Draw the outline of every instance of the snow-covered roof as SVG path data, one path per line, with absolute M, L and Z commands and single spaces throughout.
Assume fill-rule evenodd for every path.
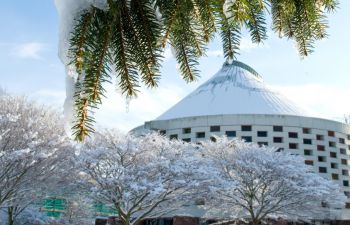
M 254 69 L 243 63 L 236 60 L 231 63 L 225 63 L 221 69 L 214 76 L 159 117 L 155 120 L 164 120 L 187 117 L 198 116 L 216 115 L 237 114 L 266 114 L 287 115 L 308 116 L 304 111 L 300 109 L 278 92 L 271 90 L 263 81 L 260 75 Z

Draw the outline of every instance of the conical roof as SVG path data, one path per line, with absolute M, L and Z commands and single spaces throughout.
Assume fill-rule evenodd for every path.
M 271 90 L 263 81 L 260 75 L 254 69 L 243 63 L 235 60 L 231 63 L 225 63 L 221 69 L 214 76 L 155 120 L 164 120 L 196 116 L 218 115 L 237 114 L 267 114 L 286 115 L 307 116 L 305 112 L 300 109 L 278 92 Z

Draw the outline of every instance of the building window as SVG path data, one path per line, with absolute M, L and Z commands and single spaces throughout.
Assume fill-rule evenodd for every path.
M 273 142 L 276 143 L 283 143 L 283 138 L 281 137 L 273 137 Z
M 252 142 L 252 137 L 250 136 L 242 136 L 242 139 L 246 141 L 244 142 Z
M 344 195 L 348 198 L 350 198 L 350 192 L 346 191 L 344 191 Z
M 331 175 L 333 180 L 339 180 L 339 178 L 338 174 L 334 174 L 334 173 Z
M 334 169 L 338 169 L 338 164 L 336 163 L 331 163 L 331 168 Z
M 323 145 L 317 145 L 317 150 L 320 151 L 325 151 L 325 146 Z
M 346 150 L 344 148 L 340 148 L 340 153 L 346 155 Z
M 173 134 L 169 136 L 170 140 L 174 139 L 178 139 L 178 134 Z
M 298 133 L 296 132 L 290 132 L 288 133 L 289 137 L 290 138 L 298 138 Z
M 347 139 L 350 140 L 350 135 L 347 135 Z
M 220 132 L 220 126 L 210 126 L 210 132 Z
M 335 152 L 330 152 L 330 157 L 332 158 L 336 158 L 337 157 L 337 153 Z
M 342 171 L 342 175 L 347 176 L 349 176 L 349 171 L 344 169 Z
M 159 133 L 161 135 L 166 135 L 166 130 L 160 130 Z
M 311 160 L 305 160 L 305 164 L 308 165 L 314 165 L 313 161 Z
M 316 134 L 316 139 L 320 141 L 324 140 L 324 135 L 322 135 L 318 134 L 317 136 Z
M 349 187 L 347 186 L 349 186 L 349 181 L 347 180 L 343 180 L 343 186 Z
M 182 131 L 183 134 L 190 134 L 191 132 L 191 128 L 183 128 Z
M 347 159 L 341 159 L 341 164 L 346 165 L 348 164 Z
M 329 147 L 336 147 L 336 143 L 331 141 L 329 141 Z
M 318 156 L 318 161 L 321 162 L 326 162 L 326 157 L 324 156 Z
M 305 157 L 306 156 L 310 156 L 313 155 L 313 151 L 308 149 L 305 149 L 304 152 Z
M 211 136 L 210 139 L 212 142 L 216 142 L 218 140 L 213 136 Z
M 191 142 L 191 138 L 185 138 L 181 140 L 184 142 Z
M 350 150 L 350 145 L 348 145 L 348 150 Z
M 312 140 L 310 139 L 303 139 L 303 143 L 306 144 L 311 145 L 312 144 Z
M 266 131 L 257 131 L 257 136 L 260 137 L 267 137 L 268 136 L 268 132 Z
M 283 132 L 283 127 L 281 126 L 273 126 L 273 131 L 276 132 Z
M 258 144 L 260 147 L 264 146 L 268 146 L 268 142 L 258 142 Z
M 205 132 L 197 132 L 196 134 L 196 138 L 205 138 Z
M 328 136 L 333 137 L 335 136 L 335 132 L 333 131 L 328 131 Z
M 319 167 L 319 173 L 327 173 L 327 168 L 325 167 Z
M 339 143 L 344 144 L 345 144 L 345 139 L 343 138 L 339 138 Z
M 306 134 L 311 134 L 311 129 L 309 128 L 303 128 L 303 133 Z
M 250 125 L 242 125 L 241 127 L 241 131 L 252 131 L 252 126 Z
M 227 137 L 236 137 L 236 131 L 226 131 L 225 133 Z
M 298 144 L 296 143 L 289 143 L 289 149 L 298 149 Z

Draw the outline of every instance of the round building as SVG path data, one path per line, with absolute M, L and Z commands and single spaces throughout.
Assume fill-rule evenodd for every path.
M 232 63 L 225 63 L 219 72 L 167 111 L 154 120 L 146 122 L 142 126 L 132 129 L 134 133 L 142 132 L 146 130 L 156 130 L 171 138 L 176 138 L 188 142 L 198 142 L 208 139 L 212 139 L 216 136 L 225 135 L 230 138 L 241 138 L 248 142 L 255 142 L 261 145 L 276 147 L 280 150 L 304 156 L 306 164 L 313 166 L 315 171 L 325 177 L 332 180 L 341 186 L 346 196 L 350 198 L 350 179 L 349 173 L 350 167 L 350 125 L 331 120 L 316 118 L 299 108 L 280 94 L 268 88 L 264 83 L 260 75 L 254 69 L 243 63 L 234 60 Z M 350 199 L 340 217 L 333 219 L 344 220 L 350 219 Z

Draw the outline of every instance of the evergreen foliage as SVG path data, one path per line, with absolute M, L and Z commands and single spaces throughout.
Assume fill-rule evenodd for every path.
M 76 120 L 73 128 L 76 139 L 83 140 L 93 129 L 94 120 L 91 116 L 91 110 L 99 105 L 105 92 L 104 83 L 110 81 L 110 75 L 113 71 L 119 79 L 119 86 L 126 97 L 136 97 L 141 82 L 149 87 L 156 87 L 160 77 L 159 69 L 162 61 L 162 52 L 167 44 L 173 48 L 183 79 L 188 82 L 195 81 L 199 74 L 197 67 L 199 57 L 205 55 L 206 46 L 213 38 L 216 32 L 220 34 L 225 58 L 230 62 L 238 55 L 242 29 L 247 29 L 254 43 L 262 43 L 267 37 L 267 28 L 266 17 L 272 14 L 272 29 L 281 36 L 296 41 L 299 53 L 303 57 L 309 55 L 313 50 L 314 42 L 327 36 L 326 31 L 327 25 L 326 14 L 335 10 L 337 6 L 337 0 L 108 0 L 108 8 L 103 10 L 91 5 L 91 8 L 77 15 L 75 26 L 71 35 L 69 56 L 79 75 L 76 85 L 75 99 L 76 105 Z

